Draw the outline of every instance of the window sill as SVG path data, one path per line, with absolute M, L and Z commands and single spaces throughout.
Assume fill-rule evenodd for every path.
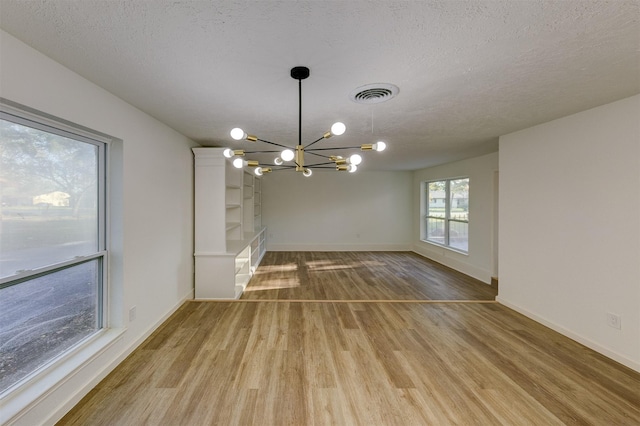
M 5 424 L 12 420 L 18 420 L 14 418 L 24 413 L 31 405 L 45 397 L 68 380 L 85 365 L 97 357 L 118 341 L 124 333 L 126 329 L 108 329 L 97 333 L 80 344 L 75 348 L 55 359 L 30 376 L 19 382 L 0 395 L 0 424 Z
M 421 242 L 431 245 L 435 247 L 441 248 L 458 254 L 466 256 L 470 256 L 468 252 L 453 248 L 454 247 L 447 246 L 440 244 L 427 240 L 421 239 Z

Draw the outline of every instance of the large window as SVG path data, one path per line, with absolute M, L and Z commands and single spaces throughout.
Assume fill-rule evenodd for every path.
M 424 184 L 425 190 L 426 209 L 424 239 L 430 242 L 449 247 L 459 251 L 468 252 L 469 203 L 469 178 L 459 178 L 427 182 Z
M 81 132 L 76 133 L 65 124 L 46 119 L 0 110 L 0 393 L 28 376 L 103 327 L 103 293 L 106 270 L 105 214 L 105 143 Z

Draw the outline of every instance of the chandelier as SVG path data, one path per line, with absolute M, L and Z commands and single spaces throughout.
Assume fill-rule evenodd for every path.
M 266 173 L 276 170 L 294 170 L 302 173 L 306 177 L 312 176 L 312 169 L 331 169 L 339 171 L 355 172 L 362 161 L 362 157 L 357 152 L 348 156 L 332 155 L 325 154 L 327 151 L 348 150 L 358 149 L 364 151 L 383 151 L 386 147 L 385 142 L 379 141 L 372 144 L 364 144 L 360 146 L 355 146 L 332 148 L 310 148 L 315 144 L 330 137 L 343 135 L 347 127 L 341 122 L 334 123 L 329 130 L 317 139 L 305 145 L 302 144 L 302 81 L 310 76 L 310 68 L 299 66 L 291 69 L 290 76 L 298 81 L 299 95 L 298 133 L 298 144 L 294 147 L 265 140 L 253 135 L 248 134 L 239 128 L 231 129 L 230 136 L 237 141 L 245 140 L 253 143 L 260 142 L 279 147 L 281 149 L 271 150 L 247 151 L 243 149 L 232 149 L 228 148 L 224 150 L 224 156 L 228 158 L 238 157 L 233 160 L 233 164 L 236 168 L 253 167 L 256 175 L 261 176 Z M 263 154 L 265 153 L 278 153 L 272 164 L 260 164 L 259 161 L 245 159 L 245 154 Z M 310 163 L 306 163 L 305 154 L 313 158 Z

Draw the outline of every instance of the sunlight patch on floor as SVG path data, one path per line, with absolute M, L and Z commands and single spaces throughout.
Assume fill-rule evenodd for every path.
M 336 271 L 340 270 L 355 269 L 364 267 L 368 267 L 385 266 L 384 262 L 376 261 L 366 261 L 348 262 L 340 261 L 340 262 L 328 260 L 320 260 L 316 261 L 311 261 L 305 262 L 310 272 Z
M 266 280 L 257 284 L 252 284 L 243 291 L 246 292 L 272 290 L 300 287 L 300 283 L 299 279 L 295 278 L 277 278 L 279 279 Z
M 290 264 L 276 265 L 262 265 L 256 270 L 256 274 L 276 273 L 281 272 L 296 272 L 298 269 L 298 265 L 295 263 L 288 263 Z

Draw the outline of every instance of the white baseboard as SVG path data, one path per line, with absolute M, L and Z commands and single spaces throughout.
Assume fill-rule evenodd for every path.
M 553 330 L 591 349 L 617 362 L 640 373 L 640 363 L 639 363 L 609 349 L 591 340 L 542 317 L 516 304 L 510 302 L 497 295 L 496 301 L 505 306 Z
M 54 403 L 45 400 L 65 383 L 69 381 L 85 369 L 90 368 L 95 369 L 95 373 L 86 383 L 68 396 L 64 401 L 48 412 L 48 417 L 40 421 L 39 424 L 48 425 L 53 425 L 58 421 L 128 356 L 137 348 L 165 321 L 186 301 L 193 299 L 193 289 L 190 289 L 182 298 L 140 336 L 104 365 L 94 365 L 96 360 L 108 350 L 110 345 L 95 353 L 73 369 L 48 390 L 22 407 L 7 421 L 7 425 L 33 424 L 32 420 L 24 421 L 29 412 L 41 404 L 50 405 Z M 126 330 L 122 329 L 118 331 L 117 339 L 113 339 L 114 342 L 121 339 Z
M 267 251 L 325 251 L 329 252 L 336 251 L 411 251 L 412 247 L 411 244 L 368 244 L 364 243 L 360 244 L 304 244 L 290 243 L 280 244 L 268 242 Z

